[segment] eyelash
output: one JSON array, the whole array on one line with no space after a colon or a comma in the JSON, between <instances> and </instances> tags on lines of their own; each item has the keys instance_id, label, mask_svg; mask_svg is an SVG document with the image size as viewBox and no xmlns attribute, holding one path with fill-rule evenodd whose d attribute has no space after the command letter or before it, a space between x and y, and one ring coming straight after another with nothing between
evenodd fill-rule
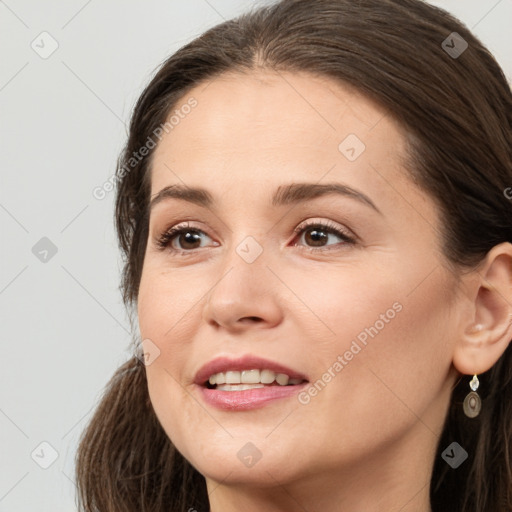
<instances>
[{"instance_id":1,"label":"eyelash","mask_svg":"<svg viewBox=\"0 0 512 512\"><path fill-rule=\"evenodd\" d=\"M173 253L177 253L186 256L193 253L198 249L192 249L187 250L171 248L170 244L176 236L189 232L193 232L206 234L204 231L194 228L189 225L177 225L164 232L157 238L156 243L160 250L167 250ZM303 223L294 229L294 234L298 235L312 228L316 228L321 231L336 235L344 241L343 245L353 245L357 242L352 236L348 235L345 231L341 230L334 224L328 221ZM330 246L317 248L305 246L297 246L304 250L315 253L324 251L335 250Z\"/></svg>"}]
</instances>

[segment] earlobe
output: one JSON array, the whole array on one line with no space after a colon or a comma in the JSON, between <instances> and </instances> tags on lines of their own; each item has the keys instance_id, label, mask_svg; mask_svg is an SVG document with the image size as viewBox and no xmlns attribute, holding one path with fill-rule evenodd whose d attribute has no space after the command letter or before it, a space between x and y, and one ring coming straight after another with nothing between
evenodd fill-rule
<instances>
[{"instance_id":1,"label":"earlobe","mask_svg":"<svg viewBox=\"0 0 512 512\"><path fill-rule=\"evenodd\" d=\"M453 358L453 364L460 373L468 375L480 374L489 370L498 360L507 348L512 338L512 244L505 242L494 247L489 252L479 268L470 274L468 279L470 283L469 296L471 300L471 314L466 323L461 325L461 334L455 344Z\"/></svg>"}]
</instances>

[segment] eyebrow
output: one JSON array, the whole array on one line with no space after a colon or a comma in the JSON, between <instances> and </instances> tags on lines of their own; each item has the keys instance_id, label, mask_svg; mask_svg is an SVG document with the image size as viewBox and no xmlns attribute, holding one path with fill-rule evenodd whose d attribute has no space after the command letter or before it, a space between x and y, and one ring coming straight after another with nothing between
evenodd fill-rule
<instances>
[{"instance_id":1,"label":"eyebrow","mask_svg":"<svg viewBox=\"0 0 512 512\"><path fill-rule=\"evenodd\" d=\"M272 198L271 205L275 207L300 203L330 194L337 194L354 199L365 205L370 207L382 215L382 213L368 196L361 192L349 186L339 183L316 184L312 183L294 183L280 186L276 190ZM191 187L178 184L165 187L155 194L150 203L150 210L163 200L171 198L180 199L208 208L212 207L216 203L213 197L206 189L199 187Z\"/></svg>"}]
</instances>

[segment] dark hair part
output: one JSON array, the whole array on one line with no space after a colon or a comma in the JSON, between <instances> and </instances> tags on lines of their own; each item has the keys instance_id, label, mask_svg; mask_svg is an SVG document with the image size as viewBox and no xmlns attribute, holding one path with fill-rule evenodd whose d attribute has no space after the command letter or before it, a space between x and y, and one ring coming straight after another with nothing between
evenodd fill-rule
<instances>
[{"instance_id":1,"label":"dark hair part","mask_svg":"<svg viewBox=\"0 0 512 512\"><path fill-rule=\"evenodd\" d=\"M440 239L445 260L456 269L470 269L479 264L493 245L512 240L512 210L503 190L512 185L512 151L511 92L505 76L492 55L462 23L444 11L418 0L284 0L274 5L262 6L236 19L219 24L179 50L164 63L139 98L132 116L128 141L118 162L115 222L121 249L125 258L121 288L127 309L136 303L148 234L151 154L126 171L128 162L192 88L228 71L245 72L260 68L276 71L308 72L350 85L381 105L404 127L408 142L409 176L438 204L443 222ZM149 399L144 365L135 357L116 372L80 442L76 460L79 495L84 511L183 512L192 507L200 512L209 508L204 478L176 450L158 422ZM510 512L512 506L512 352L510 346L492 369L480 376L483 405L481 415L470 421L462 412L462 399L469 389L469 379L462 379L455 387L438 448L430 489L434 512ZM469 452L469 459L454 471L439 455L454 440ZM441 44L454 31L468 43L468 47L457 59L448 54Z\"/></svg>"}]
</instances>

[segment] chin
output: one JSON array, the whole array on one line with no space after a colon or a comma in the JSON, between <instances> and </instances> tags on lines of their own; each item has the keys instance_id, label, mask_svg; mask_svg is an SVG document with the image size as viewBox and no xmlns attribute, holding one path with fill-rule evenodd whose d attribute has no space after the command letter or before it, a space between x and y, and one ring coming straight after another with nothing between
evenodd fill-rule
<instances>
[{"instance_id":1,"label":"chin","mask_svg":"<svg viewBox=\"0 0 512 512\"><path fill-rule=\"evenodd\" d=\"M212 461L201 460L194 467L207 479L226 485L243 485L256 487L275 487L277 480L282 486L295 477L283 472L282 469L285 464L285 460L289 460L289 457L279 462L275 462L267 461L266 463L261 460L252 467L247 467L230 459L219 459Z\"/></svg>"},{"instance_id":2,"label":"chin","mask_svg":"<svg viewBox=\"0 0 512 512\"><path fill-rule=\"evenodd\" d=\"M180 451L183 455L205 478L225 484L244 484L264 487L276 485L276 479L281 484L299 477L299 467L295 464L291 467L289 462L293 457L293 453L297 453L297 449L292 450L288 454L281 444L278 451L267 441L266 447L262 437L262 441L249 442L245 435L244 438L230 438L230 440L216 443L212 442L195 443L190 451L185 448Z\"/></svg>"}]
</instances>

